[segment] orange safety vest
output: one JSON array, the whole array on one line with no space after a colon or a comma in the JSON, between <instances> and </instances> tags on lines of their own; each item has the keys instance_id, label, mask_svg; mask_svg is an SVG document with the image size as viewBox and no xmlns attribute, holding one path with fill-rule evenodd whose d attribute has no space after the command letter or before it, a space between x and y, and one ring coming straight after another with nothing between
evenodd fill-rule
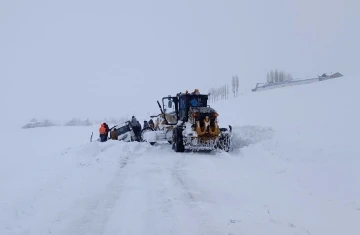
<instances>
[{"instance_id":1,"label":"orange safety vest","mask_svg":"<svg viewBox=\"0 0 360 235\"><path fill-rule=\"evenodd\" d=\"M106 129L104 125L101 125L101 127L99 129L100 134L105 134L106 133Z\"/></svg>"}]
</instances>

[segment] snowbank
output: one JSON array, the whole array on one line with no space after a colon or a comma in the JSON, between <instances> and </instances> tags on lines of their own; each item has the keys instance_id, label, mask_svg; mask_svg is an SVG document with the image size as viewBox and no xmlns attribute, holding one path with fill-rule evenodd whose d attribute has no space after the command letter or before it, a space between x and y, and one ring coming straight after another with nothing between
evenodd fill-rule
<instances>
[{"instance_id":1,"label":"snowbank","mask_svg":"<svg viewBox=\"0 0 360 235\"><path fill-rule=\"evenodd\" d=\"M255 93L249 93L239 98L211 105L219 111L220 117L220 123L232 124L242 127L249 125L255 128L252 132L262 135L262 128L270 127L274 130L272 139L266 140L257 145L248 144L241 149L242 163L225 167L230 174L219 179L229 178L236 171L234 181L229 184L240 186L241 199L237 202L243 204L240 219L249 216L247 221L242 223L242 228L246 227L245 231L261 234L271 231L286 235L286 228L302 234L356 234L360 231L360 227L356 221L360 221L360 188L355 186L360 184L360 175L358 171L360 151L357 147L359 130L360 110L355 108L360 98L357 88L360 83L357 79L336 79L307 86L291 87ZM224 184L219 180L218 184L209 186L209 195L218 191L227 192ZM242 143L246 143L247 138L246 130L239 131L238 135L243 138ZM209 172L214 168L219 168L219 163L213 166L209 166ZM260 221L264 225L260 228L256 226ZM206 185L199 179L197 184ZM229 194L233 192L229 185ZM228 111L230 106L232 111Z\"/></svg>"},{"instance_id":2,"label":"snowbank","mask_svg":"<svg viewBox=\"0 0 360 235\"><path fill-rule=\"evenodd\" d=\"M229 124L238 125L256 125L271 127L275 129L278 133L285 133L284 138L293 138L299 135L305 135L317 141L329 141L329 138L333 140L342 141L342 144L354 144L359 128L358 122L360 115L360 111L356 108L360 99L358 89L359 81L355 79L347 78L324 81L320 83L316 83L306 86L288 87L281 89L269 90L261 92L248 93L236 99L223 100L211 105L219 111L219 121L221 125L225 126Z\"/></svg>"}]
</instances>

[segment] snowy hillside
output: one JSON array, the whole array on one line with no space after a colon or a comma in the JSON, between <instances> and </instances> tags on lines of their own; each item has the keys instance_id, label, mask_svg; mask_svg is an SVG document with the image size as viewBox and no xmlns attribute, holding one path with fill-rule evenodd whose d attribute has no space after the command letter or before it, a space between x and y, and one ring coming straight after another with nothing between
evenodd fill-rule
<instances>
[{"instance_id":1,"label":"snowy hillside","mask_svg":"<svg viewBox=\"0 0 360 235\"><path fill-rule=\"evenodd\" d=\"M190 235L207 234L238 235L242 234L261 235L267 234L286 235L292 234L309 235L360 235L360 151L358 147L360 128L359 94L358 89L360 82L356 79L344 78L304 86L290 87L259 92L250 92L237 98L210 104L218 111L221 126L233 125L236 133L234 150L230 153L218 152L210 153L174 153L169 144L126 143L115 141L109 141L105 143L89 142L91 131L97 132L98 126L80 127L56 127L12 130L1 136L0 195L0 234L9 235L21 234L38 235L121 234L156 235L183 234Z\"/></svg>"}]
</instances>

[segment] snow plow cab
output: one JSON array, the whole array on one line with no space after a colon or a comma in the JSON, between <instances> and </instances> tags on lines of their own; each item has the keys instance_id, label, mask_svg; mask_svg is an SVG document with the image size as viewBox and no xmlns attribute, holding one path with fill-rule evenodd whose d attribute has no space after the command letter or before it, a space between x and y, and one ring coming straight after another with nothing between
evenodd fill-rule
<instances>
[{"instance_id":1,"label":"snow plow cab","mask_svg":"<svg viewBox=\"0 0 360 235\"><path fill-rule=\"evenodd\" d=\"M232 128L229 124L229 129L219 127L217 118L218 114L215 109L212 108L207 104L208 100L208 94L200 94L196 89L194 93L179 93L174 97L169 96L162 99L162 108L159 102L158 103L166 123L166 125L173 126L171 140L172 148L177 152L184 152L185 150L198 151L210 151L218 148L228 152L231 146Z\"/></svg>"}]
</instances>

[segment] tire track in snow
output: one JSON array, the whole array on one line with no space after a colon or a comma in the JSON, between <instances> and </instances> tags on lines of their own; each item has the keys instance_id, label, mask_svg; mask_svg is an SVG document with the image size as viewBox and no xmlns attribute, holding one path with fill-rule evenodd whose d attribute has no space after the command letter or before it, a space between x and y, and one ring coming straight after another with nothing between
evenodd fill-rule
<instances>
[{"instance_id":1,"label":"tire track in snow","mask_svg":"<svg viewBox=\"0 0 360 235\"><path fill-rule=\"evenodd\" d=\"M104 192L102 192L100 198L96 198L95 200L89 202L86 207L85 212L78 220L74 221L67 234L70 234L76 231L75 234L103 234L105 227L106 223L108 219L112 209L119 198L121 194L122 188L122 184L124 180L121 176L121 171L127 164L129 157L127 157L120 163L119 170L115 175L113 181L111 181Z\"/></svg>"},{"instance_id":2,"label":"tire track in snow","mask_svg":"<svg viewBox=\"0 0 360 235\"><path fill-rule=\"evenodd\" d=\"M188 234L188 228L192 221L189 222L188 215L184 216L184 206L179 203L176 199L176 195L180 195L177 187L174 188L171 174L175 161L166 154L162 154L157 151L160 148L152 146L131 168L128 172L129 174L127 178L122 192L121 197L116 206L109 222L106 227L104 234L108 235L117 234Z\"/></svg>"},{"instance_id":3,"label":"tire track in snow","mask_svg":"<svg viewBox=\"0 0 360 235\"><path fill-rule=\"evenodd\" d=\"M94 198L87 202L85 202L85 213L81 215L77 220L73 221L71 225L64 234L85 234L89 235L91 234L98 235L103 234L105 229L106 229L106 225L117 202L120 199L123 188L124 182L127 176L123 171L129 164L130 158L135 160L137 152L135 149L137 146L133 145L125 144L121 151L125 151L125 153L118 163L119 164L111 180L107 185L103 191L99 192ZM76 202L75 204L82 202Z\"/></svg>"},{"instance_id":4,"label":"tire track in snow","mask_svg":"<svg viewBox=\"0 0 360 235\"><path fill-rule=\"evenodd\" d=\"M197 201L192 193L188 190L184 190L186 184L183 180L181 185L174 174L179 154L175 157L171 150L163 154L157 150L164 148L162 146L152 146L138 161L129 168L127 172L128 174L121 192L120 198L116 204L103 233L98 229L99 234L107 235L118 234L178 234L195 235L202 234L206 235L219 234L210 229L212 221L208 220L204 213L199 213L200 209Z\"/></svg>"},{"instance_id":5,"label":"tire track in snow","mask_svg":"<svg viewBox=\"0 0 360 235\"><path fill-rule=\"evenodd\" d=\"M296 230L290 232L295 232L295 234L300 235L312 235L312 234L307 228L301 227L292 223L293 222L287 221L289 222L284 222L273 218L273 216L270 210L271 209L267 209L267 213L269 217L269 221L274 224L288 228L290 228L290 230Z\"/></svg>"},{"instance_id":6,"label":"tire track in snow","mask_svg":"<svg viewBox=\"0 0 360 235\"><path fill-rule=\"evenodd\" d=\"M185 201L186 206L190 209L189 216L192 215L194 216L192 217L197 219L199 233L196 234L211 235L224 234L224 232L215 227L214 221L205 213L201 207L201 202L196 197L190 190L183 176L182 177L180 173L184 171L180 169L185 157L183 155L176 163L172 171L172 175L175 182L175 185L179 185L183 194Z\"/></svg>"}]
</instances>

